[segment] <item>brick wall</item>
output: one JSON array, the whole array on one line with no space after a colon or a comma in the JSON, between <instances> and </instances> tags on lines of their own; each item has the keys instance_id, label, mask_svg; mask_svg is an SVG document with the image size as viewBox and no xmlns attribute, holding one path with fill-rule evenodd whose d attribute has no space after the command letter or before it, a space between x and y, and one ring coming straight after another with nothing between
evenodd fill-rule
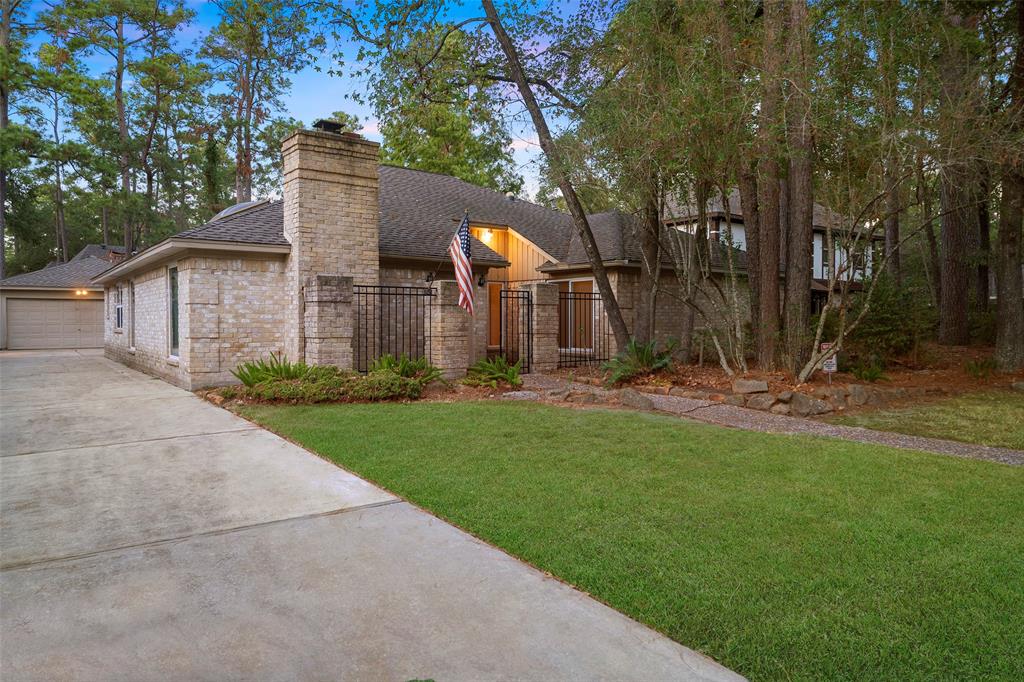
<instances>
[{"instance_id":1,"label":"brick wall","mask_svg":"<svg viewBox=\"0 0 1024 682\"><path fill-rule=\"evenodd\" d=\"M360 138L315 131L301 130L288 137L283 144L284 176L284 234L292 246L287 268L290 295L285 343L290 355L297 358L307 347L303 340L308 319L302 288L311 277L325 275L350 277L355 285L373 285L379 282L379 217L378 144ZM344 351L324 347L331 335L315 332L317 353L323 357L337 356ZM314 312L312 320L327 318Z\"/></svg>"},{"instance_id":2,"label":"brick wall","mask_svg":"<svg viewBox=\"0 0 1024 682\"><path fill-rule=\"evenodd\" d=\"M160 266L135 277L135 351L128 346L132 316L128 280L117 283L124 287L125 328L119 333L114 328L112 287L108 291L108 313L105 317L105 338L106 356L189 389L235 383L231 371L240 363L283 351L288 294L284 260L280 258L204 256L193 256L178 261L179 351L177 361L169 359L169 307L168 265Z\"/></svg>"}]
</instances>

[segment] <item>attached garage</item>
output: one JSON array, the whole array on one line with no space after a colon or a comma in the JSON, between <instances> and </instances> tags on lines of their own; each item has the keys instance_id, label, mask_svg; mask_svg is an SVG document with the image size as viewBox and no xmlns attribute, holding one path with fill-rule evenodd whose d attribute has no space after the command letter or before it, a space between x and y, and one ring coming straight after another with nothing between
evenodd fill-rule
<instances>
[{"instance_id":1,"label":"attached garage","mask_svg":"<svg viewBox=\"0 0 1024 682\"><path fill-rule=\"evenodd\" d=\"M12 350L23 349L80 348L97 348L103 346L103 300L60 300L7 297L6 311L7 348Z\"/></svg>"},{"instance_id":2,"label":"attached garage","mask_svg":"<svg viewBox=\"0 0 1024 682\"><path fill-rule=\"evenodd\" d=\"M120 249L90 244L67 263L55 264L39 270L14 276L0 281L0 349L18 350L49 349L99 348L103 345L105 308L102 289L91 282L92 278L114 265L117 261Z\"/></svg>"}]
</instances>

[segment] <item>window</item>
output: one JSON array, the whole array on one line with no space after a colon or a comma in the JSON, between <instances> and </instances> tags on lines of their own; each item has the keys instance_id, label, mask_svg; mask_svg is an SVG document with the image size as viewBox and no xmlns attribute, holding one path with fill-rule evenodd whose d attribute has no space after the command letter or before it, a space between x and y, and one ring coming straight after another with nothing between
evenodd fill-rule
<instances>
[{"instance_id":1,"label":"window","mask_svg":"<svg viewBox=\"0 0 1024 682\"><path fill-rule=\"evenodd\" d=\"M123 301L123 289L119 284L116 289L115 298L115 329L119 330L123 329L124 316Z\"/></svg>"},{"instance_id":2,"label":"window","mask_svg":"<svg viewBox=\"0 0 1024 682\"><path fill-rule=\"evenodd\" d=\"M169 354L173 357L177 357L179 352L179 322L178 299L178 271L176 267L172 267L168 269L169 289L169 327L170 345Z\"/></svg>"},{"instance_id":3,"label":"window","mask_svg":"<svg viewBox=\"0 0 1024 682\"><path fill-rule=\"evenodd\" d=\"M134 282L129 282L129 348L134 349L135 345L135 315L136 299Z\"/></svg>"}]
</instances>

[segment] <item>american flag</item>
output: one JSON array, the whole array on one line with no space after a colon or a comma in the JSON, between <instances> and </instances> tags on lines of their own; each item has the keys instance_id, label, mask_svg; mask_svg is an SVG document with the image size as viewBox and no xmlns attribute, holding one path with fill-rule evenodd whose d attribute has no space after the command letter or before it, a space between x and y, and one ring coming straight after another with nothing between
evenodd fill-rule
<instances>
[{"instance_id":1,"label":"american flag","mask_svg":"<svg viewBox=\"0 0 1024 682\"><path fill-rule=\"evenodd\" d=\"M473 279L470 244L469 221L467 211L449 246L449 251L453 264L460 294L459 303L469 314L473 316Z\"/></svg>"}]
</instances>

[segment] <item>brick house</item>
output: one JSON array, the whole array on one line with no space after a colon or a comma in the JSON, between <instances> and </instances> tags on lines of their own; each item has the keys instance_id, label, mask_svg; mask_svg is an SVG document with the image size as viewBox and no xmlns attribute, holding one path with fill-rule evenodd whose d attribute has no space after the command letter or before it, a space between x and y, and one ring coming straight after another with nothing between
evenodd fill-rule
<instances>
[{"instance_id":1,"label":"brick house","mask_svg":"<svg viewBox=\"0 0 1024 682\"><path fill-rule=\"evenodd\" d=\"M476 360L500 352L533 371L601 362L617 351L585 253L568 215L447 176L379 164L378 145L354 134L338 133L330 122L318 122L313 130L297 131L283 142L284 179L282 200L251 202L229 208L204 225L173 236L103 272L91 281L104 289L103 339L106 356L190 389L234 382L231 372L239 363L277 353L311 363L326 363L363 371L382 353L426 356L449 376L459 376ZM627 327L632 328L639 289L641 256L631 216L612 211L588 216ZM469 212L477 311L472 318L457 306L458 293L447 249L461 218ZM666 261L657 299L655 335L662 340L679 338L684 328L683 303L671 293L678 283ZM666 220L667 229L687 231L686 224ZM742 238L742 215L734 215L736 233ZM712 211L709 231L721 216Z\"/></svg>"},{"instance_id":2,"label":"brick house","mask_svg":"<svg viewBox=\"0 0 1024 682\"><path fill-rule=\"evenodd\" d=\"M616 350L568 215L445 176L379 164L378 145L356 135L333 132L329 123L318 122L316 129L298 131L283 142L284 179L282 200L252 202L227 209L208 223L173 236L103 272L92 280L105 291L104 346L107 357L191 389L234 382L231 372L239 363L278 352L290 358L363 370L383 352L423 355L454 377L478 359L499 351L520 355L534 370L553 369L567 352L587 362L608 357ZM607 213L591 218L629 323L638 264L625 215ZM458 294L447 248L461 218L467 210L471 221L474 276L477 281L475 317L457 307ZM666 335L672 317L666 309Z\"/></svg>"}]
</instances>

